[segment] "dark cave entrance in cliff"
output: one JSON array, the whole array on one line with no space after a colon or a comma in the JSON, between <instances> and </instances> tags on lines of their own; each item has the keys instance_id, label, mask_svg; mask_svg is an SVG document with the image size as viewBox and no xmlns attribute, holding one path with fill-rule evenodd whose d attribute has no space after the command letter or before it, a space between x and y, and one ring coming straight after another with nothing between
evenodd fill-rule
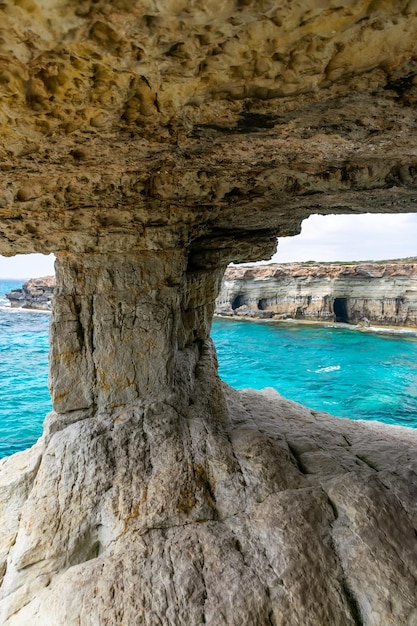
<instances>
[{"instance_id":1,"label":"dark cave entrance in cliff","mask_svg":"<svg viewBox=\"0 0 417 626\"><path fill-rule=\"evenodd\" d=\"M347 310L347 297L336 297L333 304L333 309L335 316L335 321L343 323L349 323L349 318Z\"/></svg>"},{"instance_id":2,"label":"dark cave entrance in cliff","mask_svg":"<svg viewBox=\"0 0 417 626\"><path fill-rule=\"evenodd\" d=\"M244 301L244 297L242 294L238 294L233 300L231 304L232 311L233 310L235 310L239 308L246 303Z\"/></svg>"}]
</instances>

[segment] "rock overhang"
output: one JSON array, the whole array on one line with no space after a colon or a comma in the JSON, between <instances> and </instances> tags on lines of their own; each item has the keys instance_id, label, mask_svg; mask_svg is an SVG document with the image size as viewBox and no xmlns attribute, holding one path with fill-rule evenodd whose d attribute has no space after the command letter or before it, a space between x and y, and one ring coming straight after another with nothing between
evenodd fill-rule
<instances>
[{"instance_id":1,"label":"rock overhang","mask_svg":"<svg viewBox=\"0 0 417 626\"><path fill-rule=\"evenodd\" d=\"M81 252L174 249L182 246L192 250L197 265L265 256L272 248L275 236L297 234L302 220L310 214L375 211L392 212L414 210L417 198L416 61L417 4L410 2L315 2L291 3L232 1L200 3L188 2L36 2L29 0L1 3L2 21L0 91L2 176L0 186L1 253L76 251Z\"/></svg>"}]
</instances>

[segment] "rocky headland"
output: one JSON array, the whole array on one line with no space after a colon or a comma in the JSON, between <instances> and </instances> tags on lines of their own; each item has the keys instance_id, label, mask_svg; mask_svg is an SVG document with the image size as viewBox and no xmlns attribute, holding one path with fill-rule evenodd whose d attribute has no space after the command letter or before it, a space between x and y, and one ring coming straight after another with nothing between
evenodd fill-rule
<instances>
[{"instance_id":1,"label":"rocky headland","mask_svg":"<svg viewBox=\"0 0 417 626\"><path fill-rule=\"evenodd\" d=\"M113 0L4 0L0 5L0 255L55 252L57 282L51 319L50 384L53 408L37 446L0 462L0 623L5 626L136 626L254 626L413 625L417 624L416 444L415 431L340 420L293 405L271 392L233 392L220 382L209 328L226 265L271 257L278 238L299 233L301 222L311 214L416 211L417 190L417 3L409 0L334 0L291 2L240 0Z\"/></svg>"},{"instance_id":2,"label":"rocky headland","mask_svg":"<svg viewBox=\"0 0 417 626\"><path fill-rule=\"evenodd\" d=\"M290 319L385 326L406 326L417 327L417 263L414 259L392 262L332 263L301 263L230 267L226 269L220 293L216 301L216 314L279 319Z\"/></svg>"},{"instance_id":3,"label":"rocky headland","mask_svg":"<svg viewBox=\"0 0 417 626\"><path fill-rule=\"evenodd\" d=\"M221 288L215 304L215 315L276 319L289 319L312 321L337 322L366 325L417 327L417 259L405 259L396 261L341 263L293 263L227 267L221 283ZM6 294L12 307L32 309L51 310L56 281L54 275L27 280L20 289L15 289Z\"/></svg>"},{"instance_id":4,"label":"rocky headland","mask_svg":"<svg viewBox=\"0 0 417 626\"><path fill-rule=\"evenodd\" d=\"M5 294L12 308L19 308L45 310L52 310L52 300L56 282L54 276L47 276L45 277L33 278L26 281L20 289L15 289Z\"/></svg>"}]
</instances>

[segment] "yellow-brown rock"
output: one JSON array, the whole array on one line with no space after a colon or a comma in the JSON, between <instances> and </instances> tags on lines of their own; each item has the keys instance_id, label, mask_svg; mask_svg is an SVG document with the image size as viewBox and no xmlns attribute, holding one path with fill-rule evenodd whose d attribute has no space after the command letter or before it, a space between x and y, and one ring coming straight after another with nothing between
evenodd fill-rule
<instances>
[{"instance_id":1,"label":"yellow-brown rock","mask_svg":"<svg viewBox=\"0 0 417 626\"><path fill-rule=\"evenodd\" d=\"M416 166L415 137L417 3L412 1L378 2L374 0L285 2L225 0L202 3L186 1L86 2L11 0L0 4L0 105L2 177L0 188L1 253L150 249L194 243L199 250L212 239L218 252L234 260L266 255L265 242L259 250L254 242L276 234L287 235L297 231L301 220L312 212L407 211L415 199Z\"/></svg>"},{"instance_id":2,"label":"yellow-brown rock","mask_svg":"<svg viewBox=\"0 0 417 626\"><path fill-rule=\"evenodd\" d=\"M50 384L54 408L38 446L2 462L0 476L0 623L9 626L134 626L343 625L390 626L416 625L416 443L414 433L379 426L344 424L268 394L235 393L221 386L209 331L222 274L229 261L265 258L273 251L276 236L295 234L310 213L398 212L415 210L417 197L416 84L417 1L413 0L299 0L207 0L204 4L195 0L0 0L0 254L54 252L57 256L57 287L51 327Z\"/></svg>"}]
</instances>

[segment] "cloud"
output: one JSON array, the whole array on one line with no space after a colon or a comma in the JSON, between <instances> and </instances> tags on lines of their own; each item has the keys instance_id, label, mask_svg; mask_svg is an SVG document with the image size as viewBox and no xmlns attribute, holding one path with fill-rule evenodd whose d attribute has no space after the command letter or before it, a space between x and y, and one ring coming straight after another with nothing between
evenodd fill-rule
<instances>
[{"instance_id":1,"label":"cloud","mask_svg":"<svg viewBox=\"0 0 417 626\"><path fill-rule=\"evenodd\" d=\"M30 254L28 255L18 255L11 257L4 257L0 256L0 277L5 278L11 278L24 279L49 275L54 275L54 261L55 257L52 255Z\"/></svg>"},{"instance_id":2,"label":"cloud","mask_svg":"<svg viewBox=\"0 0 417 626\"><path fill-rule=\"evenodd\" d=\"M303 222L301 234L294 237L279 239L277 252L271 259L276 262L317 261L330 261L377 260L403 258L417 255L417 214L373 214L328 216L314 215Z\"/></svg>"}]
</instances>

